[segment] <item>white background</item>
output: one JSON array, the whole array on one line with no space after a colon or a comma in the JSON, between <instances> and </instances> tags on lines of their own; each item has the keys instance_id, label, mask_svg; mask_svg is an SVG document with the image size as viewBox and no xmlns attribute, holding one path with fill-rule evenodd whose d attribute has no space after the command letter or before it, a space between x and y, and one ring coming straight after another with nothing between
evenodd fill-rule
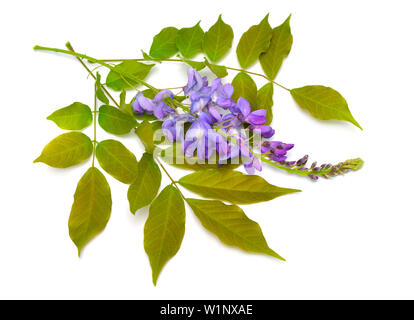
<instances>
[{"instance_id":1,"label":"white background","mask_svg":"<svg viewBox=\"0 0 414 320\"><path fill-rule=\"evenodd\" d=\"M414 61L412 2L408 1L156 1L10 1L3 3L0 14L1 104L0 298L46 298L213 299L368 298L414 298L414 259L413 160L412 125L414 121L413 89ZM71 41L76 50L98 58L139 58L141 49L149 50L153 36L166 26L189 27L201 19L205 31L216 21L218 14L234 28L236 45L241 34L262 19L269 12L271 26L278 26L292 12L291 25L295 43L276 80L290 88L311 84L321 84L333 87L344 95L355 117L363 127L364 132L348 123L317 121L297 107L286 91L275 88L274 124L277 139L296 144L291 153L292 160L308 153L312 159L334 163L359 156L366 161L361 171L327 181L313 182L266 167L263 176L270 182L279 186L299 188L304 192L283 197L272 201L243 207L248 217L260 223L269 245L288 260L283 263L269 257L249 254L223 245L203 228L187 206L186 233L179 253L166 265L155 288L152 283L150 267L143 246L143 228L148 212L146 208L133 216L129 212L126 196L127 187L107 175L112 190L113 204L112 216L105 230L84 249L81 259L68 235L67 222L77 182L91 162L64 171L32 163L46 143L63 131L45 118L56 109L78 101L91 105L93 100L93 82L79 63L71 57L32 51L35 44L64 48L65 41ZM148 80L159 88L185 84L185 67L163 63ZM132 136L122 140L139 158L142 151L140 143ZM234 50L222 64L238 66ZM171 168L171 173L176 179L186 172ZM99 129L98 140L110 137ZM84 131L92 135L92 127Z\"/></svg>"}]
</instances>

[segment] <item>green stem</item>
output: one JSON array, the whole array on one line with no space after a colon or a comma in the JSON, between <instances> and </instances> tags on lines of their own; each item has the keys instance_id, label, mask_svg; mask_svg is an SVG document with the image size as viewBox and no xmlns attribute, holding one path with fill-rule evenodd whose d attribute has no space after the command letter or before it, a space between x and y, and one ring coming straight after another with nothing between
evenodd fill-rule
<instances>
[{"instance_id":1,"label":"green stem","mask_svg":"<svg viewBox=\"0 0 414 320\"><path fill-rule=\"evenodd\" d=\"M96 152L97 140L96 133L97 129L97 96L96 83L94 83L94 102L93 121L94 130L93 149L93 154L92 167L94 167L95 163Z\"/></svg>"},{"instance_id":2,"label":"green stem","mask_svg":"<svg viewBox=\"0 0 414 320\"><path fill-rule=\"evenodd\" d=\"M91 57L87 55L78 53L73 51L64 50L64 49L45 47L36 45L33 49L35 50L44 51L48 51L65 54L77 57L78 58L85 59L93 63L99 64L105 67L118 74L125 80L124 78L129 78L136 82L145 86L150 89L156 91L154 92L158 92L158 90L157 89L146 82L132 75L127 74L116 69L116 68L109 64L104 61ZM70 46L70 43L66 44Z\"/></svg>"},{"instance_id":3,"label":"green stem","mask_svg":"<svg viewBox=\"0 0 414 320\"><path fill-rule=\"evenodd\" d=\"M120 107L120 106L108 91L103 84L100 83L100 86L108 96L119 109ZM97 80L95 75L93 73L88 67L82 60L81 58L77 57L76 57L77 59L88 72L95 80ZM67 41L66 46L71 52L75 53L75 51L69 41L68 43Z\"/></svg>"},{"instance_id":4,"label":"green stem","mask_svg":"<svg viewBox=\"0 0 414 320\"><path fill-rule=\"evenodd\" d=\"M171 181L174 186L176 187L180 194L184 201L185 199L185 198L183 194L173 178L171 176L161 162L157 157L154 157L155 159L158 163L162 169L166 174Z\"/></svg>"},{"instance_id":5,"label":"green stem","mask_svg":"<svg viewBox=\"0 0 414 320\"><path fill-rule=\"evenodd\" d=\"M66 45L69 49L69 51L64 49L54 48L39 46L38 45L34 46L34 50L44 51L48 51L70 55L76 57L94 78L96 79L94 75L81 59L85 59L93 63L99 64L103 66L120 75L120 77L133 89L137 89L125 78L129 78L138 83L143 85L152 90L157 94L160 90L156 88L144 81L135 77L135 76L127 74L116 69L113 66L102 60L97 59L87 55L78 53L74 51L69 41ZM174 100L170 101L174 106L179 107L189 112L189 108ZM101 86L118 108L120 107L119 105L113 98L101 83ZM146 59L144 61L150 61L152 60Z\"/></svg>"},{"instance_id":6,"label":"green stem","mask_svg":"<svg viewBox=\"0 0 414 320\"><path fill-rule=\"evenodd\" d=\"M109 62L113 62L132 61L151 61L180 62L184 62L184 64L187 60L189 62L200 63L202 62L188 59L185 60L181 59L148 59L143 58L139 59L104 59L99 61ZM288 88L278 83L266 76L266 75L250 71L243 69L225 66L215 64L211 64L214 66L223 67L230 70L248 73L249 74L261 77L274 84L285 90L290 91Z\"/></svg>"}]
</instances>

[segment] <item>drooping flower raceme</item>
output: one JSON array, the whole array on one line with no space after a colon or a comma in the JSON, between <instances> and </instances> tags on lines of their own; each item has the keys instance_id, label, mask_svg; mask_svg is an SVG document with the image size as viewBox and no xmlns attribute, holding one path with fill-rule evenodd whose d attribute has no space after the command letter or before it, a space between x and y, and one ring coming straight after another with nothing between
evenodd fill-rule
<instances>
[{"instance_id":1,"label":"drooping flower raceme","mask_svg":"<svg viewBox=\"0 0 414 320\"><path fill-rule=\"evenodd\" d=\"M206 77L202 77L195 69L189 67L188 74L188 82L183 88L186 100L189 101L189 108L181 103L176 103L173 109L166 99L175 99L174 94L169 90L160 90L153 99L145 97L143 93L139 92L132 103L133 111L139 114L145 113L154 115L158 119L162 121L162 129L164 134L170 142L181 142L181 152L187 157L197 156L200 162L208 160L213 156L217 156L219 165L233 159L240 159L246 171L251 174L262 169L260 158L265 157L277 163L287 159L286 152L292 148L294 144L287 144L277 141L265 141L257 146L254 137L269 139L275 134L275 130L270 126L265 124L267 120L265 109L253 109L247 99L240 97L235 102L232 97L235 88L229 83L223 84L221 78L216 78L210 84ZM180 108L176 108L177 104ZM255 152L255 148L259 150Z\"/></svg>"}]
</instances>

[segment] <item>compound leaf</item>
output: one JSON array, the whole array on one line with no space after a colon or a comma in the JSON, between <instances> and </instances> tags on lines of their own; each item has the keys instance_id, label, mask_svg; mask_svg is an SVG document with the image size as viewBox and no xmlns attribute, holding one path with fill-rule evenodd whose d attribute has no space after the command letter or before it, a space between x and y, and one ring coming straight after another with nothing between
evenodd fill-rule
<instances>
[{"instance_id":1,"label":"compound leaf","mask_svg":"<svg viewBox=\"0 0 414 320\"><path fill-rule=\"evenodd\" d=\"M196 25L190 28L183 28L178 31L176 40L176 44L180 52L184 58L191 58L198 53L202 51L202 44L204 33L200 25L200 21Z\"/></svg>"},{"instance_id":2,"label":"compound leaf","mask_svg":"<svg viewBox=\"0 0 414 320\"><path fill-rule=\"evenodd\" d=\"M137 176L134 182L129 187L127 196L129 201L130 209L131 213L135 214L137 210L150 204L157 194L161 183L161 172L152 155L148 153L144 153L138 164L138 169Z\"/></svg>"},{"instance_id":3,"label":"compound leaf","mask_svg":"<svg viewBox=\"0 0 414 320\"><path fill-rule=\"evenodd\" d=\"M109 72L106 79L106 85L110 88L116 91L136 89L134 88L139 84L139 80L144 80L154 65L155 64L146 64L135 61L129 60L121 63L115 66L114 69Z\"/></svg>"},{"instance_id":4,"label":"compound leaf","mask_svg":"<svg viewBox=\"0 0 414 320\"><path fill-rule=\"evenodd\" d=\"M178 29L174 27L166 27L159 32L154 38L150 50L150 56L154 58L167 59L171 57L179 51L176 44L176 40Z\"/></svg>"},{"instance_id":5,"label":"compound leaf","mask_svg":"<svg viewBox=\"0 0 414 320\"><path fill-rule=\"evenodd\" d=\"M226 53L230 50L234 36L233 31L230 25L224 23L220 15L216 23L205 33L203 41L203 49L210 61L215 62L219 61Z\"/></svg>"},{"instance_id":6,"label":"compound leaf","mask_svg":"<svg viewBox=\"0 0 414 320\"><path fill-rule=\"evenodd\" d=\"M130 115L124 112L123 112L116 108L108 105L102 105L99 110L98 123L103 129L109 133L117 135L121 135L130 133L132 129L136 127L137 123L135 119Z\"/></svg>"},{"instance_id":7,"label":"compound leaf","mask_svg":"<svg viewBox=\"0 0 414 320\"><path fill-rule=\"evenodd\" d=\"M283 195L300 191L295 189L281 188L270 184L260 176L254 175L247 175L237 171L222 169L209 169L198 171L182 177L178 182L187 189L204 197L226 201L236 204L247 204L267 201Z\"/></svg>"},{"instance_id":8,"label":"compound leaf","mask_svg":"<svg viewBox=\"0 0 414 320\"><path fill-rule=\"evenodd\" d=\"M245 251L249 252L265 254L283 260L284 259L269 247L262 233L260 226L254 221L249 219L245 214L241 208L235 205L226 205L219 201L192 199L185 199L197 217L205 228L214 234L226 245L237 247Z\"/></svg>"},{"instance_id":9,"label":"compound leaf","mask_svg":"<svg viewBox=\"0 0 414 320\"><path fill-rule=\"evenodd\" d=\"M291 95L300 107L310 112L311 115L318 119L325 120L342 120L350 122L362 130L362 128L352 115L349 109L346 101L341 94L332 88L319 85L312 85L310 86L306 86L290 90Z\"/></svg>"},{"instance_id":10,"label":"compound leaf","mask_svg":"<svg viewBox=\"0 0 414 320\"><path fill-rule=\"evenodd\" d=\"M209 63L207 59L205 59L205 63L210 70L219 78L223 78L227 76L228 75L227 68L224 66L217 65Z\"/></svg>"},{"instance_id":11,"label":"compound leaf","mask_svg":"<svg viewBox=\"0 0 414 320\"><path fill-rule=\"evenodd\" d=\"M237 102L238 98L242 97L248 100L253 110L257 106L257 88L256 84L252 78L248 74L244 72L239 72L233 80L232 84L234 88L234 92L232 96L233 100Z\"/></svg>"},{"instance_id":12,"label":"compound leaf","mask_svg":"<svg viewBox=\"0 0 414 320\"><path fill-rule=\"evenodd\" d=\"M289 55L291 48L293 40L289 24L290 20L290 15L281 25L273 29L272 36L269 49L265 52L260 55L259 59L262 67L265 73L269 78L273 80L276 76L281 66L284 59Z\"/></svg>"},{"instance_id":13,"label":"compound leaf","mask_svg":"<svg viewBox=\"0 0 414 320\"><path fill-rule=\"evenodd\" d=\"M271 123L273 119L273 113L272 109L273 103L273 83L269 82L259 89L257 93L257 105L256 109L264 109L268 112L266 114L267 120L265 124L267 125L271 124Z\"/></svg>"},{"instance_id":14,"label":"compound leaf","mask_svg":"<svg viewBox=\"0 0 414 320\"><path fill-rule=\"evenodd\" d=\"M90 157L93 151L93 144L89 137L80 132L69 132L58 136L47 144L44 148L41 154L34 162L42 162L52 167L59 168L66 168L81 163Z\"/></svg>"},{"instance_id":15,"label":"compound leaf","mask_svg":"<svg viewBox=\"0 0 414 320\"><path fill-rule=\"evenodd\" d=\"M59 128L66 130L81 130L87 127L91 124L93 119L92 112L89 106L79 102L74 102L74 103L66 107L57 110L47 117L48 120L54 121Z\"/></svg>"},{"instance_id":16,"label":"compound leaf","mask_svg":"<svg viewBox=\"0 0 414 320\"><path fill-rule=\"evenodd\" d=\"M258 25L252 26L249 30L244 33L241 38L237 47L236 51L239 63L242 68L245 69L251 66L258 59L260 54L267 51L270 45L270 41L272 36L272 29L268 22L268 14Z\"/></svg>"},{"instance_id":17,"label":"compound leaf","mask_svg":"<svg viewBox=\"0 0 414 320\"><path fill-rule=\"evenodd\" d=\"M96 157L100 165L105 171L118 180L126 184L130 184L136 179L138 171L138 163L136 158L134 154L127 149L121 142L114 140L110 139L99 142L96 148Z\"/></svg>"},{"instance_id":18,"label":"compound leaf","mask_svg":"<svg viewBox=\"0 0 414 320\"><path fill-rule=\"evenodd\" d=\"M181 245L185 230L185 209L184 202L178 190L170 185L161 191L159 195L152 203L149 210L149 215L144 228L144 248L148 256L152 270L152 276L154 285L156 285L158 277L162 269L165 265L178 251Z\"/></svg>"},{"instance_id":19,"label":"compound leaf","mask_svg":"<svg viewBox=\"0 0 414 320\"><path fill-rule=\"evenodd\" d=\"M77 247L79 256L83 248L89 241L103 230L109 220L111 211L112 203L110 188L103 174L95 167L91 167L81 178L77 186L69 219L69 235Z\"/></svg>"}]
</instances>

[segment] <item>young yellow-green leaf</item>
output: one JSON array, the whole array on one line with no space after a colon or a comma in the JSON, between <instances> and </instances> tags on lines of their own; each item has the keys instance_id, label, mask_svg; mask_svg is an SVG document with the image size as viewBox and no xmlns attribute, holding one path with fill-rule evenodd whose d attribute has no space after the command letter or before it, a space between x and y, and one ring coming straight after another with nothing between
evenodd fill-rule
<instances>
[{"instance_id":1,"label":"young yellow-green leaf","mask_svg":"<svg viewBox=\"0 0 414 320\"><path fill-rule=\"evenodd\" d=\"M152 124L145 120L138 126L138 127L135 131L135 132L143 144L145 148L146 152L150 153L152 154L154 150L155 147L154 142L154 133Z\"/></svg>"},{"instance_id":2,"label":"young yellow-green leaf","mask_svg":"<svg viewBox=\"0 0 414 320\"><path fill-rule=\"evenodd\" d=\"M101 77L99 73L97 73L96 76L96 80L95 85L96 95L97 99L105 104L109 104L109 100L102 88L101 85Z\"/></svg>"},{"instance_id":3,"label":"young yellow-green leaf","mask_svg":"<svg viewBox=\"0 0 414 320\"><path fill-rule=\"evenodd\" d=\"M121 91L122 89L129 90L133 89L139 84L138 80L144 80L150 71L154 64L144 64L139 62L127 60L115 66L114 69L109 72L106 81L106 85L110 88L116 91Z\"/></svg>"},{"instance_id":4,"label":"young yellow-green leaf","mask_svg":"<svg viewBox=\"0 0 414 320\"><path fill-rule=\"evenodd\" d=\"M219 201L192 199L185 199L204 227L218 237L226 245L237 247L247 252L266 254L284 261L284 259L269 247L264 237L259 224L247 217L241 208L235 205L226 205Z\"/></svg>"},{"instance_id":5,"label":"young yellow-green leaf","mask_svg":"<svg viewBox=\"0 0 414 320\"><path fill-rule=\"evenodd\" d=\"M260 54L268 50L270 43L272 35L272 29L268 22L268 14L258 25L252 26L249 30L244 33L241 38L237 47L236 51L239 63L242 68L245 69L251 66L258 59Z\"/></svg>"},{"instance_id":6,"label":"young yellow-green leaf","mask_svg":"<svg viewBox=\"0 0 414 320\"><path fill-rule=\"evenodd\" d=\"M101 127L107 132L112 134L119 135L128 134L131 130L137 126L136 120L130 115L121 111L113 106L104 105L99 108L98 122Z\"/></svg>"},{"instance_id":7,"label":"young yellow-green leaf","mask_svg":"<svg viewBox=\"0 0 414 320\"><path fill-rule=\"evenodd\" d=\"M110 188L103 174L95 167L91 167L82 177L79 182L74 196L74 200L69 219L69 234L78 249L79 256L84 246L94 237L104 229L110 217L112 202Z\"/></svg>"},{"instance_id":8,"label":"young yellow-green leaf","mask_svg":"<svg viewBox=\"0 0 414 320\"><path fill-rule=\"evenodd\" d=\"M52 167L59 168L66 168L80 163L91 157L93 150L93 144L89 137L80 132L69 132L58 136L47 144L44 148L41 154L34 162L42 162Z\"/></svg>"},{"instance_id":9,"label":"young yellow-green leaf","mask_svg":"<svg viewBox=\"0 0 414 320\"><path fill-rule=\"evenodd\" d=\"M224 23L220 15L216 23L205 33L203 41L203 49L209 59L213 62L217 62L230 50L234 36L233 31L230 25Z\"/></svg>"},{"instance_id":10,"label":"young yellow-green leaf","mask_svg":"<svg viewBox=\"0 0 414 320\"><path fill-rule=\"evenodd\" d=\"M293 40L289 24L290 20L290 15L281 25L273 29L272 36L269 49L265 52L260 55L259 59L262 67L266 75L271 79L275 78L281 66L284 59L289 55L291 48Z\"/></svg>"},{"instance_id":11,"label":"young yellow-green leaf","mask_svg":"<svg viewBox=\"0 0 414 320\"><path fill-rule=\"evenodd\" d=\"M241 159L229 159L226 163L222 163L219 167L217 163L218 158L218 154L214 155L209 159L205 160L205 163L199 163L199 158L195 156L191 157L187 157L181 152L181 148L180 144L174 143L173 145L163 150L160 155L163 161L175 167L187 170L191 170L196 171L208 169L234 169L240 166L241 162Z\"/></svg>"},{"instance_id":12,"label":"young yellow-green leaf","mask_svg":"<svg viewBox=\"0 0 414 320\"><path fill-rule=\"evenodd\" d=\"M256 109L264 109L268 112L266 114L267 120L265 124L266 125L270 125L273 119L273 114L272 110L273 102L273 83L269 82L259 89L257 95L257 105Z\"/></svg>"},{"instance_id":13,"label":"young yellow-green leaf","mask_svg":"<svg viewBox=\"0 0 414 320\"><path fill-rule=\"evenodd\" d=\"M202 44L204 33L200 25L200 21L196 25L190 28L183 28L178 31L176 40L176 44L180 52L184 58L191 58L198 53L202 51Z\"/></svg>"},{"instance_id":14,"label":"young yellow-green leaf","mask_svg":"<svg viewBox=\"0 0 414 320\"><path fill-rule=\"evenodd\" d=\"M237 76L233 79L232 84L234 88L234 92L232 96L233 100L237 102L238 98L242 97L248 100L250 104L252 109L255 109L257 102L257 88L256 84L252 78L246 73L241 72L236 75Z\"/></svg>"},{"instance_id":15,"label":"young yellow-green leaf","mask_svg":"<svg viewBox=\"0 0 414 320\"><path fill-rule=\"evenodd\" d=\"M205 62L193 61L184 59L184 62L191 66L193 68L197 71L200 71L206 67L206 63Z\"/></svg>"},{"instance_id":16,"label":"young yellow-green leaf","mask_svg":"<svg viewBox=\"0 0 414 320\"><path fill-rule=\"evenodd\" d=\"M54 121L59 128L66 130L81 130L89 126L92 122L93 117L91 110L88 106L80 102L76 102L68 106L57 110L47 117L48 120Z\"/></svg>"},{"instance_id":17,"label":"young yellow-green leaf","mask_svg":"<svg viewBox=\"0 0 414 320\"><path fill-rule=\"evenodd\" d=\"M161 172L152 155L148 153L144 153L138 164L138 171L137 176L134 182L129 187L127 196L129 201L130 209L131 213L135 214L137 210L150 204L157 194L161 183Z\"/></svg>"},{"instance_id":18,"label":"young yellow-green leaf","mask_svg":"<svg viewBox=\"0 0 414 320\"><path fill-rule=\"evenodd\" d=\"M195 172L181 178L178 182L187 189L204 197L209 198L227 201L236 204L248 204L270 200L283 195L300 191L295 189L281 188L270 184L260 176L243 174L239 171L220 169L209 169Z\"/></svg>"},{"instance_id":19,"label":"young yellow-green leaf","mask_svg":"<svg viewBox=\"0 0 414 320\"><path fill-rule=\"evenodd\" d=\"M144 59L153 61L158 63L161 64L161 61L157 60L157 59L152 57L148 54L145 51L141 50L142 55Z\"/></svg>"},{"instance_id":20,"label":"young yellow-green leaf","mask_svg":"<svg viewBox=\"0 0 414 320\"><path fill-rule=\"evenodd\" d=\"M290 90L291 95L300 107L308 111L316 118L323 120L342 120L350 122L362 130L362 128L352 115L345 100L340 93L329 87L318 85L312 85L310 86L306 86Z\"/></svg>"},{"instance_id":21,"label":"young yellow-green leaf","mask_svg":"<svg viewBox=\"0 0 414 320\"><path fill-rule=\"evenodd\" d=\"M131 103L127 104L125 101L126 97L126 91L123 89L120 94L119 110L124 113L129 114L127 115L133 116L135 115L134 111L133 111ZM135 97L134 98L135 100Z\"/></svg>"},{"instance_id":22,"label":"young yellow-green leaf","mask_svg":"<svg viewBox=\"0 0 414 320\"><path fill-rule=\"evenodd\" d=\"M96 157L100 165L105 171L118 180L124 183L129 184L135 181L138 171L138 163L136 158L134 154L127 149L121 142L114 140L105 140L100 142L99 142L96 148Z\"/></svg>"},{"instance_id":23,"label":"young yellow-green leaf","mask_svg":"<svg viewBox=\"0 0 414 320\"><path fill-rule=\"evenodd\" d=\"M206 59L205 58L205 63L212 72L219 78L223 78L227 76L228 75L227 68L224 66L217 65L209 63L210 62Z\"/></svg>"},{"instance_id":24,"label":"young yellow-green leaf","mask_svg":"<svg viewBox=\"0 0 414 320\"><path fill-rule=\"evenodd\" d=\"M184 202L178 190L170 185L161 191L159 195L152 203L149 210L149 215L144 228L144 248L148 256L152 270L152 277L154 285L156 285L158 277L162 269L165 265L178 251L181 245L185 230L185 209Z\"/></svg>"},{"instance_id":25,"label":"young yellow-green leaf","mask_svg":"<svg viewBox=\"0 0 414 320\"><path fill-rule=\"evenodd\" d=\"M150 56L161 59L167 59L171 57L179 51L176 45L176 40L178 29L174 27L166 27L159 32L154 38L150 50Z\"/></svg>"}]
</instances>

